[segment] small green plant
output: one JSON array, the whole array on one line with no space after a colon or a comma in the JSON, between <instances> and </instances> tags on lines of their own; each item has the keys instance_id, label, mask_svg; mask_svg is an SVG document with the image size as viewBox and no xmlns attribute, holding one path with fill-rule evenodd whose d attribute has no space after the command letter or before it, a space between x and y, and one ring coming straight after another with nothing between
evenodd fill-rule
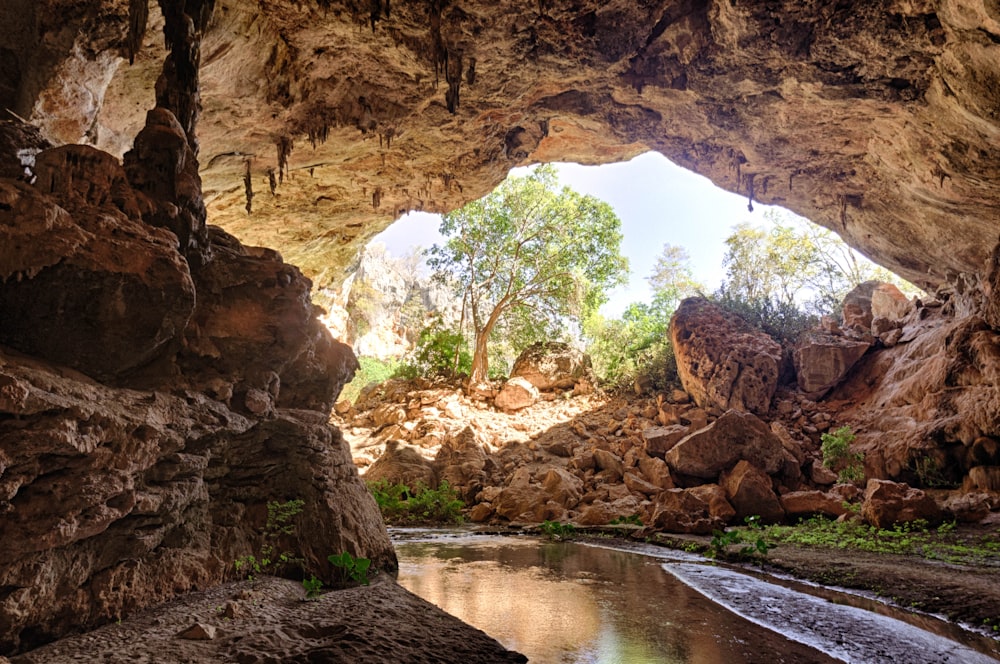
<instances>
[{"instance_id":1,"label":"small green plant","mask_svg":"<svg viewBox=\"0 0 1000 664\"><path fill-rule=\"evenodd\" d=\"M420 376L436 376L451 377L462 374L468 374L471 369L472 357L469 351L469 345L465 336L445 323L443 318L439 313L429 318L419 335L415 348L404 363L398 366L394 376L411 379Z\"/></svg>"},{"instance_id":2,"label":"small green plant","mask_svg":"<svg viewBox=\"0 0 1000 664\"><path fill-rule=\"evenodd\" d=\"M723 558L729 555L729 547L736 545L742 545L736 555L743 558L757 556L766 557L769 551L774 546L767 541L764 529L760 526L760 515L753 515L745 518L746 527L742 529L723 530L713 530L713 537L709 544L709 550L706 555L713 558Z\"/></svg>"},{"instance_id":3,"label":"small green plant","mask_svg":"<svg viewBox=\"0 0 1000 664\"><path fill-rule=\"evenodd\" d=\"M464 503L458 498L458 494L447 481L442 481L436 490L419 483L415 490L402 483L393 484L385 480L368 483L369 489L375 499L386 522L395 525L410 525L418 523L461 523Z\"/></svg>"},{"instance_id":4,"label":"small green plant","mask_svg":"<svg viewBox=\"0 0 1000 664\"><path fill-rule=\"evenodd\" d=\"M850 444L855 440L855 436L850 427L843 426L831 433L827 432L821 435L821 447L824 467L838 472L838 481L846 483L859 483L865 480L863 453L850 451Z\"/></svg>"},{"instance_id":5,"label":"small green plant","mask_svg":"<svg viewBox=\"0 0 1000 664\"><path fill-rule=\"evenodd\" d=\"M339 569L345 582L350 581L364 585L369 585L369 571L372 560L362 557L356 558L346 551L339 554L330 554L327 559L330 563Z\"/></svg>"},{"instance_id":6,"label":"small green plant","mask_svg":"<svg viewBox=\"0 0 1000 664\"><path fill-rule=\"evenodd\" d=\"M278 551L280 537L294 534L295 530L294 517L301 513L305 503L301 500L295 499L284 502L271 501L267 503L267 518L263 533L263 542L257 555L249 554L234 560L234 568L238 575L243 576L252 581L257 575L275 572L288 565L302 565L302 560L289 551Z\"/></svg>"},{"instance_id":7,"label":"small green plant","mask_svg":"<svg viewBox=\"0 0 1000 664\"><path fill-rule=\"evenodd\" d=\"M924 455L911 460L907 467L917 476L919 486L930 488L954 488L959 484L951 478L949 478L945 468L942 467L938 460L931 456Z\"/></svg>"},{"instance_id":8,"label":"small green plant","mask_svg":"<svg viewBox=\"0 0 1000 664\"><path fill-rule=\"evenodd\" d=\"M985 561L994 561L1000 551L1000 532L981 536L973 536L957 532L956 522L948 522L935 529L922 520L897 524L889 528L877 528L855 520L837 521L818 516L803 520L794 526L777 525L768 527L764 533L769 542L814 547L864 551L883 554L911 555L956 564L981 564Z\"/></svg>"},{"instance_id":9,"label":"small green plant","mask_svg":"<svg viewBox=\"0 0 1000 664\"><path fill-rule=\"evenodd\" d=\"M302 583L306 593L306 599L314 599L320 596L323 585L321 580L317 579L313 574L308 578L303 578Z\"/></svg>"},{"instance_id":10,"label":"small green plant","mask_svg":"<svg viewBox=\"0 0 1000 664\"><path fill-rule=\"evenodd\" d=\"M639 514L634 514L627 516L619 516L609 522L609 525L629 525L642 526L643 524Z\"/></svg>"},{"instance_id":11,"label":"small green plant","mask_svg":"<svg viewBox=\"0 0 1000 664\"><path fill-rule=\"evenodd\" d=\"M562 523L553 521L545 520L539 527L542 532L550 539L555 540L567 540L572 538L575 534L575 527L569 523Z\"/></svg>"},{"instance_id":12,"label":"small green plant","mask_svg":"<svg viewBox=\"0 0 1000 664\"><path fill-rule=\"evenodd\" d=\"M358 357L359 367L350 383L345 385L340 395L340 399L355 402L366 386L383 383L396 375L400 367L399 361L384 361L376 358L366 357Z\"/></svg>"}]
</instances>

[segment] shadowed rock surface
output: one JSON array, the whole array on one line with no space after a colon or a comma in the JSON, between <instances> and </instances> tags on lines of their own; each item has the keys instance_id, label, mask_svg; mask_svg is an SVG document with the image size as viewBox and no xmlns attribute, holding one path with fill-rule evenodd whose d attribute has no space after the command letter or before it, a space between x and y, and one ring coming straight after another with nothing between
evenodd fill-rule
<instances>
[{"instance_id":1,"label":"shadowed rock surface","mask_svg":"<svg viewBox=\"0 0 1000 664\"><path fill-rule=\"evenodd\" d=\"M310 276L345 268L364 242L406 209L447 211L490 191L513 165L559 159L595 163L621 160L651 149L756 203L781 204L839 233L853 246L923 287L963 279L975 283L996 240L998 148L1000 12L993 4L963 0L932 2L753 3L664 1L641 4L623 1L566 4L393 2L389 4L218 0L205 34L201 60L199 155L210 217L248 243L278 247ZM90 141L120 157L143 125L164 56L159 12L153 7L133 65L124 61L128 21L126 0L22 0L4 4L0 17L10 28L0 40L11 61L0 81L14 111L41 126L43 135L56 143ZM254 192L253 215L247 216L244 180L248 163Z\"/></svg>"},{"instance_id":2,"label":"shadowed rock surface","mask_svg":"<svg viewBox=\"0 0 1000 664\"><path fill-rule=\"evenodd\" d=\"M784 488L834 482L816 468L819 436L835 421L855 427L869 477L923 485L939 480L985 496L967 515L993 507L1000 482L998 360L1000 253L994 250L1000 207L1000 9L972 0L881 3L582 2L576 3L397 2L389 3L199 0L149 7L140 0L13 0L0 6L0 105L38 128L4 121L0 143L0 502L4 548L0 569L0 652L22 649L172 595L223 581L233 558L258 549L270 500L306 499L295 545L320 576L331 573L324 555L346 549L390 571L396 562L381 521L326 417L357 361L321 327L309 298L311 281L337 282L361 245L405 210L449 210L490 191L514 165L565 158L590 163L620 160L653 149L754 202L781 204L836 231L851 245L918 284L937 290L937 299L861 324L884 345L865 354L819 406L798 394L780 416L796 439L759 464ZM684 383L701 408L659 403L615 419L556 428L540 441L523 440L501 456L503 485L479 503L508 518L560 518L575 498L576 484L542 466L538 447L589 478L580 522L598 523L644 510L657 521L679 521L663 501L690 504L693 518L675 527L702 531L735 516L723 489L716 484L679 488L645 448L642 420L699 431L728 407L768 415L782 357L776 343L761 339L740 357L704 356L725 369ZM447 457L470 493L485 472L472 453ZM713 326L702 326L698 343L731 348ZM678 358L693 377L705 365L678 345ZM442 440L443 428L417 432L419 440ZM406 431L399 419L384 434Z\"/></svg>"}]
</instances>

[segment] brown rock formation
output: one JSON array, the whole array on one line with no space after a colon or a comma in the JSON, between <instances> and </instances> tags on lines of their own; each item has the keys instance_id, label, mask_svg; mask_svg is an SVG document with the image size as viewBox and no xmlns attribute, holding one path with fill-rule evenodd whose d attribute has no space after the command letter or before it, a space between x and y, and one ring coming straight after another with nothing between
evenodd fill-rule
<instances>
[{"instance_id":1,"label":"brown rock formation","mask_svg":"<svg viewBox=\"0 0 1000 664\"><path fill-rule=\"evenodd\" d=\"M133 605L221 579L226 556L253 549L263 504L294 489L310 498L309 519L325 521L313 539L299 543L320 566L329 547L354 548L391 567L389 543L323 418L354 361L319 329L308 302L308 281L273 254L244 249L207 227L207 214L248 243L274 245L309 275L332 280L366 239L407 209L446 210L487 192L516 164L567 158L590 162L618 160L652 148L753 201L783 204L840 233L852 245L922 286L943 286L944 307L916 309L891 336L894 347L865 358L847 389L869 398L850 413L869 474L917 481L937 467L946 480L994 490L998 481L997 265L995 221L1000 213L998 119L1000 15L994 4L959 1L874 3L581 2L575 5L415 2L337 5L329 2L164 1L143 38L142 0L14 0L0 5L0 96L11 111L39 125L41 137L21 129L1 173L23 179L0 181L1 343L61 364L57 367L4 353L4 379L0 379L4 580L0 585L2 648L34 643L70 626L105 621ZM777 376L776 348L762 341L735 355L706 353L696 359L704 388L689 387L705 410L734 407L764 414ZM626 487L595 486L595 454L553 439L592 483L594 520L639 503ZM510 488L509 514L563 515L538 482L526 476ZM697 530L723 521L690 489L669 495L696 515L680 526ZM594 427L578 437L617 449L642 436L621 419L615 433ZM112 159L84 148L58 148L33 159L44 143L89 142L125 158L123 179ZM516 445L502 461L512 467L534 456L535 450ZM692 427L707 425L708 412L687 412ZM170 55L158 46L161 27Z\"/></svg>"},{"instance_id":2,"label":"brown rock formation","mask_svg":"<svg viewBox=\"0 0 1000 664\"><path fill-rule=\"evenodd\" d=\"M716 479L722 471L730 469L743 459L771 474L777 473L783 463L783 448L780 440L770 430L766 424L753 415L731 410L707 427L691 434L676 444L665 456L666 463L677 473L705 479Z\"/></svg>"},{"instance_id":3,"label":"brown rock formation","mask_svg":"<svg viewBox=\"0 0 1000 664\"><path fill-rule=\"evenodd\" d=\"M3 453L0 499L6 510L0 524L0 585L5 589L0 606L0 648L7 651L34 645L65 633L70 628L96 625L181 592L214 584L231 575L234 559L259 551L267 502L301 499L306 502L295 533L285 544L305 557L309 566L333 580L326 558L330 551L350 550L392 568L395 559L374 504L358 478L339 435L327 426L324 412L277 410L273 419L261 421L232 412L221 402L193 392L142 391L105 387L71 371L9 353L0 353L0 449Z\"/></svg>"},{"instance_id":4,"label":"brown rock formation","mask_svg":"<svg viewBox=\"0 0 1000 664\"><path fill-rule=\"evenodd\" d=\"M619 160L652 148L753 201L782 204L842 234L850 243L923 286L980 272L996 237L997 194L992 187L1000 157L994 140L1000 16L992 5L967 2L809 5L787 1L763 5L669 2L646 4L584 2L573 6L497 5L476 0L442 6L403 2L375 7L284 0L265 4L219 0L200 51L202 112L198 135L211 217L250 243L281 247L286 257L316 276L328 265L346 266L357 246L405 209L445 210L489 191L514 164L567 158L590 163ZM0 81L14 111L40 124L46 136L60 143L90 139L120 156L141 124L164 58L157 31L163 19L153 8L147 37L134 36L135 65L122 64L128 22L125 1L46 0L5 4L0 15L8 29L0 44L11 63ZM252 217L246 216L243 178L248 162L256 197ZM165 75L156 96L179 117L196 115L195 108L169 106ZM187 30L174 29L170 47L186 53ZM176 58L176 86L184 88L184 58ZM274 195L266 193L270 170L278 181ZM191 22L192 33L205 26L198 14Z\"/></svg>"},{"instance_id":5,"label":"brown rock formation","mask_svg":"<svg viewBox=\"0 0 1000 664\"><path fill-rule=\"evenodd\" d=\"M511 378L519 377L527 381L540 391L570 389L590 374L590 358L567 344L559 342L538 342L525 349L515 361L511 371Z\"/></svg>"},{"instance_id":6,"label":"brown rock formation","mask_svg":"<svg viewBox=\"0 0 1000 664\"><path fill-rule=\"evenodd\" d=\"M865 521L877 528L888 528L897 523L909 522L920 519L934 526L941 521L942 514L940 509L933 499L922 490L912 488L907 485L884 480L873 479L869 481L864 493L861 514Z\"/></svg>"},{"instance_id":7,"label":"brown rock formation","mask_svg":"<svg viewBox=\"0 0 1000 664\"><path fill-rule=\"evenodd\" d=\"M800 390L808 396L815 398L823 395L842 380L847 373L871 346L870 342L849 339L845 337L813 332L806 335L797 342L793 354L797 383Z\"/></svg>"},{"instance_id":8,"label":"brown rock formation","mask_svg":"<svg viewBox=\"0 0 1000 664\"><path fill-rule=\"evenodd\" d=\"M781 347L766 334L753 328L738 316L703 298L688 298L683 301L670 319L670 333L680 379L686 392L702 407L722 410L735 409L764 415L770 409L770 402L776 388L781 360Z\"/></svg>"},{"instance_id":9,"label":"brown rock formation","mask_svg":"<svg viewBox=\"0 0 1000 664\"><path fill-rule=\"evenodd\" d=\"M776 523L784 520L785 512L777 496L773 491L771 479L764 471L742 459L733 469L724 473L720 478L720 485L725 491L726 495L736 512L736 518L741 520L751 516L759 516L764 523Z\"/></svg>"}]
</instances>

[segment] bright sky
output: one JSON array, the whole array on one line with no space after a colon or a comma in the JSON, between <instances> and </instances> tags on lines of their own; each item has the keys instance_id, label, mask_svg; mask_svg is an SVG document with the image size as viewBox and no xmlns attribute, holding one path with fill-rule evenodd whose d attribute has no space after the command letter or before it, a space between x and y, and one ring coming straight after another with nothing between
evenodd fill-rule
<instances>
[{"instance_id":1,"label":"bright sky","mask_svg":"<svg viewBox=\"0 0 1000 664\"><path fill-rule=\"evenodd\" d=\"M745 221L762 224L767 206L755 204L753 214L748 211L746 198L719 189L707 179L677 166L658 153L649 152L627 162L597 166L584 166L572 163L557 163L560 183L581 193L593 195L609 203L621 220L624 239L622 253L629 258L631 272L628 284L613 291L608 302L601 310L606 317L616 317L632 302L650 302L651 294L646 280L665 244L683 246L689 253L695 278L712 290L718 287L723 277L722 262L725 239L735 224ZM437 232L440 221L439 215L415 212L403 217L372 241L384 243L392 255L402 256L415 246L428 247L442 239ZM515 169L514 174L524 173L522 169Z\"/></svg>"}]
</instances>

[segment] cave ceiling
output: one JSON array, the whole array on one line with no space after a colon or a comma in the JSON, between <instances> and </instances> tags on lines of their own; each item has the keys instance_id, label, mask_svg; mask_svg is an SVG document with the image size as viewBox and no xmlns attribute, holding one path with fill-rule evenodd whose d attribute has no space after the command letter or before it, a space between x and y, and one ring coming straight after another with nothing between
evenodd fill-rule
<instances>
[{"instance_id":1,"label":"cave ceiling","mask_svg":"<svg viewBox=\"0 0 1000 664\"><path fill-rule=\"evenodd\" d=\"M994 0L790 2L586 0L522 2L469 0L272 1L218 0L201 48L200 166L209 220L249 243L273 247L321 283L337 281L362 245L407 210L448 211L487 193L517 165L562 160L592 164L620 161L652 149L754 203L782 205L837 232L863 253L920 285L932 287L980 272L997 239L1000 208L1000 3ZM11 111L33 123L54 143L88 142L121 158L144 123L164 56L162 21L153 2L147 31L132 65L127 58L128 6L124 0L10 0L0 7L0 18L8 28L0 37L0 96ZM248 214L245 180L248 167L254 197Z\"/></svg>"}]
</instances>

